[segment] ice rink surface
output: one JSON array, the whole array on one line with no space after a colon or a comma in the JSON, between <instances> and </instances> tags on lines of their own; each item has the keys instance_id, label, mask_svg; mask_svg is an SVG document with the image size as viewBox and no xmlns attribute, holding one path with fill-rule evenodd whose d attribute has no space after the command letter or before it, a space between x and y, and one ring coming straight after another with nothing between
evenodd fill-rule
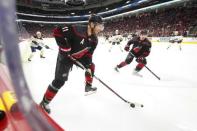
<instances>
[{"instance_id":1,"label":"ice rink surface","mask_svg":"<svg viewBox=\"0 0 197 131\"><path fill-rule=\"evenodd\" d=\"M72 71L70 73L69 79L60 90L50 105L52 112L50 116L56 120L66 131L197 131L197 62L196 58L197 54L197 45L182 45L182 49L181 52L176 44L169 49L166 49L169 43L153 43L151 54L147 58L147 66L162 79L160 81L155 77L145 68L139 73L143 75L142 78L132 75L133 70L137 64L135 60L129 65L121 69L119 73L114 71L114 67L126 58L127 52L121 52L117 46L113 47L111 52L108 51L110 47L104 40L100 40L94 55L93 60L96 66L95 75L101 79L113 89L127 100L133 102L139 102L144 104L145 108L138 108L134 109L120 99L95 79L93 85L97 87L98 89L97 93L89 96L84 96L84 71L74 66ZM55 67L58 50L56 45L54 39L45 39L46 44L55 50L45 50L46 59L41 59L38 51L30 63L26 62L23 62L23 66L27 81L33 97L38 104L42 99L47 87L52 81L54 77ZM20 43L23 59L26 58L28 47L24 46L27 42ZM122 48L126 44L126 40L122 42Z\"/></svg>"}]
</instances>

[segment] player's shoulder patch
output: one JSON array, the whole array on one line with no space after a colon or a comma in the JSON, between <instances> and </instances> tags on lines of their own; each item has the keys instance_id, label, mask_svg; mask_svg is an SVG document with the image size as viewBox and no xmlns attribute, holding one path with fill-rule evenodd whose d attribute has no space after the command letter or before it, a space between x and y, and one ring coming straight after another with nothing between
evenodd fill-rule
<instances>
[{"instance_id":1,"label":"player's shoulder patch","mask_svg":"<svg viewBox=\"0 0 197 131\"><path fill-rule=\"evenodd\" d=\"M66 32L70 29L69 28L68 26L64 26L63 28L62 26L62 31L65 32Z\"/></svg>"}]
</instances>

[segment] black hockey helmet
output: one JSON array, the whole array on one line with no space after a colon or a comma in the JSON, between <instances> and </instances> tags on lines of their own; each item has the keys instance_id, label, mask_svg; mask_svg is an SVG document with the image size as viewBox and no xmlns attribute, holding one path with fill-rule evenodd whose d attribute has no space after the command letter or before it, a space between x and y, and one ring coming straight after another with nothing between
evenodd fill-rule
<instances>
[{"instance_id":1,"label":"black hockey helmet","mask_svg":"<svg viewBox=\"0 0 197 131\"><path fill-rule=\"evenodd\" d=\"M91 16L90 14L89 20L89 24L91 22L96 23L103 24L103 20L101 16L100 15L92 14Z\"/></svg>"},{"instance_id":2,"label":"black hockey helmet","mask_svg":"<svg viewBox=\"0 0 197 131\"><path fill-rule=\"evenodd\" d=\"M148 31L147 30L143 30L139 33L142 35L148 35Z\"/></svg>"}]
</instances>

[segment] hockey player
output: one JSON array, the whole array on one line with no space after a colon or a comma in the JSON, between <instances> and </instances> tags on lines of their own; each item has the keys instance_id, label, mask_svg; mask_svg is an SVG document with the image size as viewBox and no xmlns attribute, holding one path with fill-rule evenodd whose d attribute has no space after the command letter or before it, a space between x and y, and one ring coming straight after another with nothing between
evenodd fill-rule
<instances>
[{"instance_id":1,"label":"hockey player","mask_svg":"<svg viewBox=\"0 0 197 131\"><path fill-rule=\"evenodd\" d=\"M105 42L108 41L109 41L109 39L110 35L108 34L106 34L105 36L104 34Z\"/></svg>"},{"instance_id":2,"label":"hockey player","mask_svg":"<svg viewBox=\"0 0 197 131\"><path fill-rule=\"evenodd\" d=\"M49 84L48 88L45 93L42 101L40 104L43 109L47 112L50 113L50 109L48 105L60 89L68 79L69 73L72 67L75 62L71 59L73 58L80 62L87 69L85 72L85 93L88 94L95 92L97 89L96 87L92 87L93 78L95 67L94 63L92 61L92 56L94 51L97 46L98 41L97 34L102 31L103 31L104 27L102 17L98 15L91 15L89 19L88 25L67 25L63 27L58 27L54 29L54 33L53 34L57 43L59 47L59 52L56 65L55 77L51 84Z\"/></svg>"},{"instance_id":3,"label":"hockey player","mask_svg":"<svg viewBox=\"0 0 197 131\"><path fill-rule=\"evenodd\" d=\"M166 48L169 49L173 44L177 43L179 46L180 52L182 50L181 45L181 44L183 40L183 36L181 35L179 35L178 31L175 31L172 37L170 38L169 43L170 43L168 47Z\"/></svg>"},{"instance_id":4,"label":"hockey player","mask_svg":"<svg viewBox=\"0 0 197 131\"><path fill-rule=\"evenodd\" d=\"M31 61L36 51L36 50L40 50L40 58L45 58L44 54L44 50L43 47L46 47L44 48L49 49L49 47L48 46L44 44L41 32L39 30L38 32L37 30L36 35L32 36L31 39L31 43L30 47L31 49L31 53L28 59L28 61Z\"/></svg>"},{"instance_id":5,"label":"hockey player","mask_svg":"<svg viewBox=\"0 0 197 131\"><path fill-rule=\"evenodd\" d=\"M123 48L122 50L120 43L121 43L123 39L124 38L120 35L119 30L116 30L114 35L110 38L111 48L110 46L109 52L111 52L113 46L117 44L122 52L123 52Z\"/></svg>"},{"instance_id":6,"label":"hockey player","mask_svg":"<svg viewBox=\"0 0 197 131\"><path fill-rule=\"evenodd\" d=\"M141 77L143 76L138 73L147 63L146 58L150 53L151 47L152 45L150 41L148 40L147 35L147 31L141 31L139 36L136 36L134 37L130 40L128 42L124 49L127 51L129 51L128 56L127 54L126 60L117 65L115 68L116 71L119 72L119 69L129 64L133 61L134 58L136 58L136 60L138 63L136 67L133 72L134 75L141 76ZM130 49L130 45L133 44L131 51Z\"/></svg>"}]
</instances>

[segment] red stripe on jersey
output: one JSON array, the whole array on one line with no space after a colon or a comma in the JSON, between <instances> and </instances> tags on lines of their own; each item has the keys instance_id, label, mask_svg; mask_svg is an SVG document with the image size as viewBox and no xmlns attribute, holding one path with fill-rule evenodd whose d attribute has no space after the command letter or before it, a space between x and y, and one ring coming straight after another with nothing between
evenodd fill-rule
<instances>
[{"instance_id":1,"label":"red stripe on jersey","mask_svg":"<svg viewBox=\"0 0 197 131\"><path fill-rule=\"evenodd\" d=\"M87 48L84 49L78 52L72 54L71 56L75 58L80 58L86 54L89 50L88 46Z\"/></svg>"},{"instance_id":2,"label":"red stripe on jersey","mask_svg":"<svg viewBox=\"0 0 197 131\"><path fill-rule=\"evenodd\" d=\"M67 52L71 51L71 48L61 48L60 46L59 50L66 52Z\"/></svg>"}]
</instances>

